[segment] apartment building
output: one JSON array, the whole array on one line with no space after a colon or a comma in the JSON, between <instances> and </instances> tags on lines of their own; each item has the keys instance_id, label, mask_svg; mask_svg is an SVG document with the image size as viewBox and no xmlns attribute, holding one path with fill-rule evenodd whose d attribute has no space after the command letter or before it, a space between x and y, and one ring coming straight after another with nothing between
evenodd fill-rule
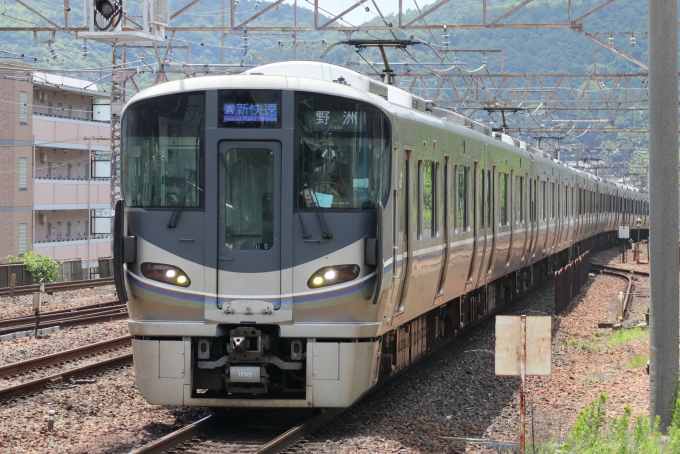
<instances>
[{"instance_id":1,"label":"apartment building","mask_svg":"<svg viewBox=\"0 0 680 454\"><path fill-rule=\"evenodd\" d=\"M29 250L58 260L82 258L84 267L95 266L98 257L110 256L109 220L110 216L109 153L109 140L110 136L108 94L97 90L96 83L27 69L0 70L0 158L0 251L0 259L9 254L20 255Z\"/></svg>"}]
</instances>

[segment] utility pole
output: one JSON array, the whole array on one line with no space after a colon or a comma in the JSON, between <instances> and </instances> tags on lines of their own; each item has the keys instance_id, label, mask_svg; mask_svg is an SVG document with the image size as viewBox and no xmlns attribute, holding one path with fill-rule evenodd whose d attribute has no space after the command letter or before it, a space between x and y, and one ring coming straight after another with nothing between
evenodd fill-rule
<instances>
[{"instance_id":1,"label":"utility pole","mask_svg":"<svg viewBox=\"0 0 680 454\"><path fill-rule=\"evenodd\" d=\"M126 61L126 54L125 44L112 43L111 98L110 104L111 114L110 132L111 130L110 144L111 148L110 161L110 202L111 210L113 210L117 201L121 198L121 189L120 172L121 168L120 149L121 125L121 113L125 103L125 82L126 78L124 70ZM110 230L113 235L113 225L114 219L111 215L111 225Z\"/></svg>"},{"instance_id":2,"label":"utility pole","mask_svg":"<svg viewBox=\"0 0 680 454\"><path fill-rule=\"evenodd\" d=\"M88 219L87 240L87 246L86 251L88 275L87 279L91 279L91 261L90 252L91 238L93 227L93 222L91 203L91 183L94 173L94 169L92 155L92 140L102 141L110 139L106 137L84 136L83 139L88 141L88 168L87 192L87 203Z\"/></svg>"},{"instance_id":3,"label":"utility pole","mask_svg":"<svg viewBox=\"0 0 680 454\"><path fill-rule=\"evenodd\" d=\"M650 200L650 280L651 284L650 323L650 420L660 417L661 429L667 429L671 423L675 400L675 392L678 381L679 278L678 237L678 106L677 102L678 84L678 49L677 0L648 0L648 17L649 93L650 155L649 164Z\"/></svg>"}]
</instances>

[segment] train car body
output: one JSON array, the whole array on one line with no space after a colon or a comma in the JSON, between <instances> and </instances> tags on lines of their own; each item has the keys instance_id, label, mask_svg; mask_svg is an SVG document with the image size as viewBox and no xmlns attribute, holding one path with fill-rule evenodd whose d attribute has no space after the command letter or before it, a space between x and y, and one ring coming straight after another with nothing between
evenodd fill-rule
<instances>
[{"instance_id":1,"label":"train car body","mask_svg":"<svg viewBox=\"0 0 680 454\"><path fill-rule=\"evenodd\" d=\"M611 234L621 224L648 229L647 194L576 170L527 145L399 89L342 67L315 62L289 62L262 66L240 75L205 77L165 83L140 92L126 106L121 124L123 199L116 206L114 250L118 294L128 300L136 380L147 401L157 404L237 407L343 407L351 405L384 376L406 367L442 338L459 332L495 311L549 273L575 257L594 240Z\"/></svg>"}]
</instances>

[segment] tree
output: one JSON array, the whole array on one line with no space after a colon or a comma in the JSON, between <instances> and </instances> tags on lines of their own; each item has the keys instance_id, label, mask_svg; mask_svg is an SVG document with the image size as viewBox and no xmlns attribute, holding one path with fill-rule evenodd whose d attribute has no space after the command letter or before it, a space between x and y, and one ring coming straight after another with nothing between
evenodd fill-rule
<instances>
[{"instance_id":1,"label":"tree","mask_svg":"<svg viewBox=\"0 0 680 454\"><path fill-rule=\"evenodd\" d=\"M23 256L18 258L11 255L5 257L11 262L22 262L26 268L32 275L34 282L39 283L51 283L56 282L59 272L59 267L58 262L51 258L43 256L39 254L35 255L32 251L28 251Z\"/></svg>"}]
</instances>

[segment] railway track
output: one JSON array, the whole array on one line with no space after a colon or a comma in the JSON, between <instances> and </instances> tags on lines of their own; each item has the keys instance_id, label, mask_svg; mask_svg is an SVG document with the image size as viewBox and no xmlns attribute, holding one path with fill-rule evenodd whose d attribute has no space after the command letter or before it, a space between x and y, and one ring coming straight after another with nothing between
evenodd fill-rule
<instances>
[{"instance_id":1,"label":"railway track","mask_svg":"<svg viewBox=\"0 0 680 454\"><path fill-rule=\"evenodd\" d=\"M67 361L74 359L111 351L130 344L132 337L128 335L48 355L6 365L0 367L0 377L6 378L31 371L62 365ZM132 354L122 354L117 356L90 364L56 372L44 377L34 379L18 384L0 388L0 400L8 400L26 394L39 391L55 383L63 382L70 379L90 375L108 369L126 365L132 362Z\"/></svg>"},{"instance_id":2,"label":"railway track","mask_svg":"<svg viewBox=\"0 0 680 454\"><path fill-rule=\"evenodd\" d=\"M66 282L45 284L45 291L63 291L110 285L114 285L114 278L101 278L99 279L95 279ZM40 285L27 285L23 286L15 287L14 292L14 296L29 294L40 291ZM9 296L10 292L10 287L5 287L0 289L0 296Z\"/></svg>"},{"instance_id":3,"label":"railway track","mask_svg":"<svg viewBox=\"0 0 680 454\"><path fill-rule=\"evenodd\" d=\"M604 265L592 263L590 265L590 270L603 274L619 277L627 281L627 288L624 293L623 312L623 318L626 319L634 296L643 297L649 297L649 292L642 292L634 293L635 285L633 277L636 275L645 277L649 277L649 272L640 271ZM609 325L608 323L601 323L600 326Z\"/></svg>"},{"instance_id":4,"label":"railway track","mask_svg":"<svg viewBox=\"0 0 680 454\"><path fill-rule=\"evenodd\" d=\"M117 300L68 309L41 313L39 321L38 328L45 328L55 326L68 326L80 324L112 320L127 317L128 314L126 305ZM4 319L0 319L0 335L8 334L15 332L32 330L36 328L36 315L24 316Z\"/></svg>"},{"instance_id":5,"label":"railway track","mask_svg":"<svg viewBox=\"0 0 680 454\"><path fill-rule=\"evenodd\" d=\"M294 443L300 438L311 433L343 412L346 409L329 409L320 414L309 416L309 410L294 410L289 409L269 410L242 410L226 411L212 414L194 423L188 425L132 452L129 454L160 454L172 449L190 453L210 452L212 454L252 453L267 454L277 453ZM266 425L261 422L268 421Z\"/></svg>"}]
</instances>

